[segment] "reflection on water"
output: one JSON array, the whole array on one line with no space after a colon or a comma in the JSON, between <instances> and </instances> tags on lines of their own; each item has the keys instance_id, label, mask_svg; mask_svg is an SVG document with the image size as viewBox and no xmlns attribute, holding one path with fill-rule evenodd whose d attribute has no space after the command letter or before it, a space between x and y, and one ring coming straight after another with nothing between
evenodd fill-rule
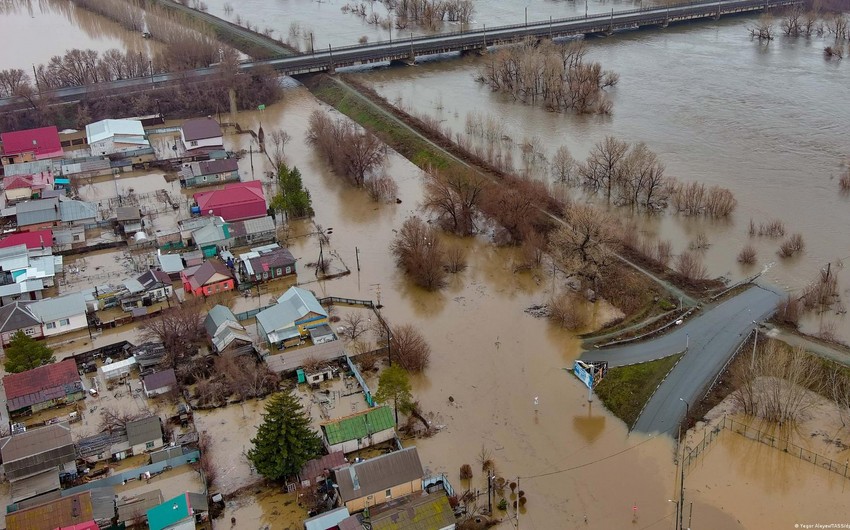
<instances>
[{"instance_id":1,"label":"reflection on water","mask_svg":"<svg viewBox=\"0 0 850 530\"><path fill-rule=\"evenodd\" d=\"M79 8L68 0L6 0L0 3L0 23L2 27L0 34L0 48L6 51L0 58L0 69L19 68L31 73L33 64L47 63L51 57L62 54L70 48L91 49L101 52L114 48L137 51L148 57L157 51L159 44L142 38L140 34L126 30L117 24L103 17Z\"/></svg>"},{"instance_id":2,"label":"reflection on water","mask_svg":"<svg viewBox=\"0 0 850 530\"><path fill-rule=\"evenodd\" d=\"M843 92L847 73L834 61L824 61L822 50L828 38L797 39L779 38L764 47L750 41L747 28L752 18L727 18L719 22L622 34L613 38L588 40L590 58L620 74L620 83L609 92L614 104L612 117L566 115L520 104L473 81L482 59L473 57L423 63L414 68L387 68L362 74L360 79L370 83L389 100L441 119L442 125L464 135L467 112L498 116L507 134L515 140L538 137L549 160L559 146L566 145L577 159L584 159L593 144L610 134L631 142L643 141L665 161L668 175L731 188L738 201L738 208L729 219L715 220L668 215L637 216L643 233L673 241L674 253L684 251L699 233L705 233L711 245L703 254L710 274L734 280L749 277L768 265L767 279L791 290L801 289L828 261L850 257L848 196L839 193L837 179L850 153L844 139L850 134L850 106L837 106L823 95ZM757 224L775 218L784 219L788 233L802 232L807 246L803 256L783 261L776 255L781 239L749 238L748 227L751 217ZM758 265L744 268L736 262L737 252L750 241L758 251ZM825 315L825 322L834 322L839 337L850 340L850 328L843 317ZM850 285L850 275L844 271L838 273L844 290ZM613 209L619 217L631 216L626 209ZM808 330L818 332L819 321L808 324Z\"/></svg>"}]
</instances>

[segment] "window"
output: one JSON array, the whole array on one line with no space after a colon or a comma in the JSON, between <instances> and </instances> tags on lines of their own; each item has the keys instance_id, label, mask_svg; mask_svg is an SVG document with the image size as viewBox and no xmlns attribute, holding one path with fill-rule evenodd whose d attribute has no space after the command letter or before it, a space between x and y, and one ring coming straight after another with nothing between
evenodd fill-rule
<instances>
[{"instance_id":1,"label":"window","mask_svg":"<svg viewBox=\"0 0 850 530\"><path fill-rule=\"evenodd\" d=\"M199 144L198 143L197 141L190 141L190 146L195 147Z\"/></svg>"},{"instance_id":2,"label":"window","mask_svg":"<svg viewBox=\"0 0 850 530\"><path fill-rule=\"evenodd\" d=\"M154 448L155 444L155 442L153 441L147 441L145 447L146 449L150 449Z\"/></svg>"},{"instance_id":3,"label":"window","mask_svg":"<svg viewBox=\"0 0 850 530\"><path fill-rule=\"evenodd\" d=\"M207 177L205 174L202 178L202 181L205 182L207 181Z\"/></svg>"},{"instance_id":4,"label":"window","mask_svg":"<svg viewBox=\"0 0 850 530\"><path fill-rule=\"evenodd\" d=\"M56 327L56 323L54 322L48 322L45 327L48 329L53 329Z\"/></svg>"},{"instance_id":5,"label":"window","mask_svg":"<svg viewBox=\"0 0 850 530\"><path fill-rule=\"evenodd\" d=\"M290 274L291 272L291 268L292 267L288 266L286 268L286 274Z\"/></svg>"},{"instance_id":6,"label":"window","mask_svg":"<svg viewBox=\"0 0 850 530\"><path fill-rule=\"evenodd\" d=\"M388 499L392 498L392 496L391 489L387 489L385 492L385 497Z\"/></svg>"},{"instance_id":7,"label":"window","mask_svg":"<svg viewBox=\"0 0 850 530\"><path fill-rule=\"evenodd\" d=\"M276 271L276 276L280 276L282 274L282 270L281 268L277 268Z\"/></svg>"},{"instance_id":8,"label":"window","mask_svg":"<svg viewBox=\"0 0 850 530\"><path fill-rule=\"evenodd\" d=\"M70 324L70 320L68 319L62 319L59 321L59 325L62 326L67 326Z\"/></svg>"},{"instance_id":9,"label":"window","mask_svg":"<svg viewBox=\"0 0 850 530\"><path fill-rule=\"evenodd\" d=\"M26 328L24 331L26 335L33 335L35 332L33 328Z\"/></svg>"}]
</instances>

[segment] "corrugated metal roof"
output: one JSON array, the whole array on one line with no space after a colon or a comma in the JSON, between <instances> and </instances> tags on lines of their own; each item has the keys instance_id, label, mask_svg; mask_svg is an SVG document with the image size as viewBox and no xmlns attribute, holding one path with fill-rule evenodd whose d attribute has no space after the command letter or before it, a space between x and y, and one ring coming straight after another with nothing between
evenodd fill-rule
<instances>
[{"instance_id":1,"label":"corrugated metal roof","mask_svg":"<svg viewBox=\"0 0 850 530\"><path fill-rule=\"evenodd\" d=\"M422 479L423 469L415 446L403 450L376 457L335 471L334 476L339 487L339 494L344 502L363 497L386 490L398 485Z\"/></svg>"},{"instance_id":2,"label":"corrugated metal roof","mask_svg":"<svg viewBox=\"0 0 850 530\"><path fill-rule=\"evenodd\" d=\"M44 323L55 321L64 318L68 318L86 313L85 294L80 292L63 295L58 297L45 299L37 301L29 306L29 310Z\"/></svg>"},{"instance_id":3,"label":"corrugated metal roof","mask_svg":"<svg viewBox=\"0 0 850 530\"><path fill-rule=\"evenodd\" d=\"M325 470L331 470L335 468L343 466L347 464L343 451L336 451L327 455L308 461L303 467L299 473L300 480L313 480L317 477L322 475Z\"/></svg>"},{"instance_id":4,"label":"corrugated metal roof","mask_svg":"<svg viewBox=\"0 0 850 530\"><path fill-rule=\"evenodd\" d=\"M7 530L52 530L74 524L84 523L94 519L94 513L91 491L86 491L24 510L10 513L6 515Z\"/></svg>"},{"instance_id":5,"label":"corrugated metal roof","mask_svg":"<svg viewBox=\"0 0 850 530\"><path fill-rule=\"evenodd\" d=\"M197 118L186 120L182 125L182 129L183 135L186 141L200 140L205 139L221 137L222 133L220 126L216 121L208 117Z\"/></svg>"},{"instance_id":6,"label":"corrugated metal roof","mask_svg":"<svg viewBox=\"0 0 850 530\"><path fill-rule=\"evenodd\" d=\"M163 435L161 421L159 417L154 415L144 418L128 422L126 425L128 440L131 446L156 440L161 440ZM144 380L147 382L147 378Z\"/></svg>"},{"instance_id":7,"label":"corrugated metal roof","mask_svg":"<svg viewBox=\"0 0 850 530\"><path fill-rule=\"evenodd\" d=\"M17 222L19 226L25 226L42 223L51 222L57 222L60 218L59 198L44 199L17 203L16 208Z\"/></svg>"},{"instance_id":8,"label":"corrugated metal roof","mask_svg":"<svg viewBox=\"0 0 850 530\"><path fill-rule=\"evenodd\" d=\"M86 134L89 144L107 139L117 135L138 136L144 137L145 132L141 122L137 120L119 119L107 119L86 125Z\"/></svg>"},{"instance_id":9,"label":"corrugated metal roof","mask_svg":"<svg viewBox=\"0 0 850 530\"><path fill-rule=\"evenodd\" d=\"M275 230L274 218L268 216L231 223L231 230L234 236L250 235L276 231Z\"/></svg>"},{"instance_id":10,"label":"corrugated metal roof","mask_svg":"<svg viewBox=\"0 0 850 530\"><path fill-rule=\"evenodd\" d=\"M148 522L150 530L161 530L191 516L193 513L187 493L183 493L168 500L157 506L152 508L147 511Z\"/></svg>"},{"instance_id":11,"label":"corrugated metal roof","mask_svg":"<svg viewBox=\"0 0 850 530\"><path fill-rule=\"evenodd\" d=\"M232 311L228 307L221 305L217 305L210 309L205 319L204 325L207 332L210 337L213 337L221 324L227 321L232 321L238 323L238 321Z\"/></svg>"},{"instance_id":12,"label":"corrugated metal roof","mask_svg":"<svg viewBox=\"0 0 850 530\"><path fill-rule=\"evenodd\" d=\"M26 308L33 302L29 301L16 301L11 304L0 307L0 333L14 331L39 324L39 322Z\"/></svg>"},{"instance_id":13,"label":"corrugated metal roof","mask_svg":"<svg viewBox=\"0 0 850 530\"><path fill-rule=\"evenodd\" d=\"M67 359L60 362L45 365L20 373L7 375L3 379L9 410L13 411L71 394L83 389L74 359Z\"/></svg>"},{"instance_id":14,"label":"corrugated metal roof","mask_svg":"<svg viewBox=\"0 0 850 530\"><path fill-rule=\"evenodd\" d=\"M389 406L381 406L355 414L323 423L322 428L329 445L335 445L347 441L365 438L376 433L396 427L392 412Z\"/></svg>"},{"instance_id":15,"label":"corrugated metal roof","mask_svg":"<svg viewBox=\"0 0 850 530\"><path fill-rule=\"evenodd\" d=\"M67 199L60 201L59 206L62 222L73 222L77 221L97 218L97 208L92 204L87 202Z\"/></svg>"},{"instance_id":16,"label":"corrugated metal roof","mask_svg":"<svg viewBox=\"0 0 850 530\"><path fill-rule=\"evenodd\" d=\"M138 517L142 517L146 518L146 512L153 507L157 506L163 502L163 497L160 489L151 490L128 498L124 498L118 501L117 505L118 517L118 522L128 522Z\"/></svg>"},{"instance_id":17,"label":"corrugated metal roof","mask_svg":"<svg viewBox=\"0 0 850 530\"><path fill-rule=\"evenodd\" d=\"M326 530L330 528L335 528L342 521L350 516L348 508L344 506L304 520L304 526L305 530Z\"/></svg>"},{"instance_id":18,"label":"corrugated metal roof","mask_svg":"<svg viewBox=\"0 0 850 530\"><path fill-rule=\"evenodd\" d=\"M36 429L32 429L0 440L0 453L2 457L7 478L11 481L22 479L75 460L75 451L69 425L63 422Z\"/></svg>"},{"instance_id":19,"label":"corrugated metal roof","mask_svg":"<svg viewBox=\"0 0 850 530\"><path fill-rule=\"evenodd\" d=\"M338 340L316 345L297 349L279 354L266 356L264 360L269 368L271 370L278 374L292 372L302 367L307 359L315 360L319 362L327 361L337 359L345 356L343 341Z\"/></svg>"},{"instance_id":20,"label":"corrugated metal roof","mask_svg":"<svg viewBox=\"0 0 850 530\"><path fill-rule=\"evenodd\" d=\"M148 392L171 386L175 386L177 382L174 369L169 368L169 369L151 374L145 377L143 380L144 387Z\"/></svg>"},{"instance_id":21,"label":"corrugated metal roof","mask_svg":"<svg viewBox=\"0 0 850 530\"><path fill-rule=\"evenodd\" d=\"M15 481L11 483L11 500L13 504L42 494L60 489L60 482L58 470L55 467L42 472L21 480Z\"/></svg>"},{"instance_id":22,"label":"corrugated metal roof","mask_svg":"<svg viewBox=\"0 0 850 530\"><path fill-rule=\"evenodd\" d=\"M456 523L456 518L446 495L442 492L426 495L409 497L401 504L387 509L377 514L373 511L370 515L372 530L440 530Z\"/></svg>"},{"instance_id":23,"label":"corrugated metal roof","mask_svg":"<svg viewBox=\"0 0 850 530\"><path fill-rule=\"evenodd\" d=\"M174 273L182 271L184 267L182 259L179 254L159 254L158 258L162 270L167 273Z\"/></svg>"},{"instance_id":24,"label":"corrugated metal roof","mask_svg":"<svg viewBox=\"0 0 850 530\"><path fill-rule=\"evenodd\" d=\"M7 132L0 134L0 139L3 145L3 154L11 156L29 152L34 152L37 158L47 155L54 155L57 151L61 155L62 149L57 126L47 126L45 127L24 130Z\"/></svg>"},{"instance_id":25,"label":"corrugated metal roof","mask_svg":"<svg viewBox=\"0 0 850 530\"><path fill-rule=\"evenodd\" d=\"M312 313L327 317L327 313L318 302L314 295L309 291L296 287L291 287L279 298L277 304L257 314L256 318L266 332L270 335L273 331L292 327L297 321Z\"/></svg>"}]
</instances>

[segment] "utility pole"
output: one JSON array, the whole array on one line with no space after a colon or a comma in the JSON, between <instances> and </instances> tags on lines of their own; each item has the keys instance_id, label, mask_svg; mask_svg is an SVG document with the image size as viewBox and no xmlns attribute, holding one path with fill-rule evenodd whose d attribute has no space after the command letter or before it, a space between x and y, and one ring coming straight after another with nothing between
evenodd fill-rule
<instances>
[{"instance_id":1,"label":"utility pole","mask_svg":"<svg viewBox=\"0 0 850 530\"><path fill-rule=\"evenodd\" d=\"M520 505L519 501L520 497L519 492L521 491L520 482L520 477L517 477L517 491L516 510L516 530L519 530L519 525Z\"/></svg>"},{"instance_id":2,"label":"utility pole","mask_svg":"<svg viewBox=\"0 0 850 530\"><path fill-rule=\"evenodd\" d=\"M755 326L753 332L754 330L754 343L752 355L751 360L751 368L750 366L751 372L754 368L755 359L756 353L758 333L758 325L754 320L753 323Z\"/></svg>"},{"instance_id":3,"label":"utility pole","mask_svg":"<svg viewBox=\"0 0 850 530\"><path fill-rule=\"evenodd\" d=\"M356 252L356 256L357 268L358 272L360 271L359 252L359 248L357 247L355 247Z\"/></svg>"}]
</instances>

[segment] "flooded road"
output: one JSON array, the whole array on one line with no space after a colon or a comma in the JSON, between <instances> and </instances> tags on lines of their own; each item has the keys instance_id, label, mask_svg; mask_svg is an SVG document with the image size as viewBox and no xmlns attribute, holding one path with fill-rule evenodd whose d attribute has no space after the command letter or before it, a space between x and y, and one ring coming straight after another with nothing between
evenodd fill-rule
<instances>
[{"instance_id":1,"label":"flooded road","mask_svg":"<svg viewBox=\"0 0 850 530\"><path fill-rule=\"evenodd\" d=\"M668 214L636 217L643 232L673 241L674 254L686 250L699 233L705 233L711 246L703 253L710 275L738 279L752 275L769 265L768 280L793 291L806 285L827 262L850 257L850 234L844 228L850 221L849 196L840 192L837 179L846 166L850 151L843 140L850 132L850 106L836 107L824 94L843 92L848 65L824 60L822 50L829 38L789 39L781 36L766 46L750 41L747 28L753 19L731 18L715 23L622 34L613 38L588 40L589 58L620 74L619 84L608 93L613 103L612 117L564 115L521 104L490 90L473 79L483 59L471 57L421 63L414 68L389 68L362 74L359 79L372 84L386 98L415 112L432 115L453 131L464 136L467 113L494 116L516 144L536 137L549 161L557 148L566 144L575 158L582 161L595 143L609 135L631 142L644 142L666 163L668 176L731 188L739 203L731 218L717 221ZM758 224L775 218L785 221L786 236L799 231L807 244L803 256L781 260L776 253L781 239L748 237L749 219ZM806 330L814 333L831 324L841 339L850 341L850 327L845 317L828 314L807 323ZM748 242L758 250L758 264L744 268L735 261L737 253ZM838 273L844 292L850 285L850 275L845 270ZM630 217L628 209L614 209L619 217ZM549 178L539 169L531 174L540 179Z\"/></svg>"},{"instance_id":2,"label":"flooded road","mask_svg":"<svg viewBox=\"0 0 850 530\"><path fill-rule=\"evenodd\" d=\"M0 23L3 29L0 33L0 49L7 50L0 58L0 69L20 68L32 76L32 66L48 62L54 55L63 55L65 51L73 48L92 49L101 52L114 48L124 51L137 51L148 57L157 50L158 44L142 38L141 34L134 33L103 17L79 8L68 0L6 0L0 3ZM7 52L14 49L14 53Z\"/></svg>"}]
</instances>

